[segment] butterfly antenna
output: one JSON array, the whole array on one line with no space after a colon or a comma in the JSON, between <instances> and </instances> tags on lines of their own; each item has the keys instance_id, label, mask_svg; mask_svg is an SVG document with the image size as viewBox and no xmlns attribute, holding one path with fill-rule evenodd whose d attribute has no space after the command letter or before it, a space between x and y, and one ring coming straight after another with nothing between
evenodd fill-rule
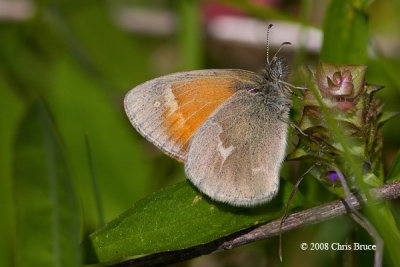
<instances>
[{"instance_id":1,"label":"butterfly antenna","mask_svg":"<svg viewBox=\"0 0 400 267\"><path fill-rule=\"evenodd\" d=\"M278 49L272 58L273 60L275 58L282 48L283 46L287 45L291 45L291 43L289 42L283 42L279 47Z\"/></svg>"},{"instance_id":2,"label":"butterfly antenna","mask_svg":"<svg viewBox=\"0 0 400 267\"><path fill-rule=\"evenodd\" d=\"M273 24L269 24L268 28L267 29L267 62L268 66L270 64L269 57L269 48L270 44L269 43L269 39L270 29L272 28Z\"/></svg>"}]
</instances>

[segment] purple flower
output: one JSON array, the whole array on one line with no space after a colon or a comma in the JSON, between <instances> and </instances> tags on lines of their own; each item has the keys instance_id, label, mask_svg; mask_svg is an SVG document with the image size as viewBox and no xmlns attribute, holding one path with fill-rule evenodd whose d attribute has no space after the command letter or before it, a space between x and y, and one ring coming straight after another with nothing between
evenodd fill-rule
<instances>
[{"instance_id":1,"label":"purple flower","mask_svg":"<svg viewBox=\"0 0 400 267\"><path fill-rule=\"evenodd\" d=\"M340 178L337 172L335 171L329 171L328 173L329 179L333 182L336 180L338 180L339 182Z\"/></svg>"}]
</instances>

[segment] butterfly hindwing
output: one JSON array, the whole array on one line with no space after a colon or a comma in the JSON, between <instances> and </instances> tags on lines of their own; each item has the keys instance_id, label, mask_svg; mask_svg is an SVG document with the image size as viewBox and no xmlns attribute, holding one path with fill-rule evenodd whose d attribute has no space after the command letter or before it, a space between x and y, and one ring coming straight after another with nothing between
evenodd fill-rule
<instances>
[{"instance_id":1,"label":"butterfly hindwing","mask_svg":"<svg viewBox=\"0 0 400 267\"><path fill-rule=\"evenodd\" d=\"M185 165L185 171L189 179L201 191L213 199L239 206L249 206L266 202L276 195L279 185L279 175L281 164L284 159L287 133L287 124L279 119L279 115L267 104L263 95L240 90L219 107L197 130L191 140Z\"/></svg>"}]
</instances>

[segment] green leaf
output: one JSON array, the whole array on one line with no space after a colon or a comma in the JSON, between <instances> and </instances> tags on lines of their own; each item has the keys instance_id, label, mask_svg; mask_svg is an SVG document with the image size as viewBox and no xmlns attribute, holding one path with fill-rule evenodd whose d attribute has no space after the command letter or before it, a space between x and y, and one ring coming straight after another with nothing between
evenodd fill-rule
<instances>
[{"instance_id":1,"label":"green leaf","mask_svg":"<svg viewBox=\"0 0 400 267\"><path fill-rule=\"evenodd\" d=\"M363 175L363 181L367 184L373 187L378 187L383 185L381 180L372 172L368 172Z\"/></svg>"},{"instance_id":2,"label":"green leaf","mask_svg":"<svg viewBox=\"0 0 400 267\"><path fill-rule=\"evenodd\" d=\"M388 264L384 266L397 266L400 262L400 255L398 252L398 247L400 243L400 232L398 228L397 224L393 216L393 212L390 208L389 202L386 202L379 205L371 207L366 207L365 212L384 241L385 248L384 251L385 254L389 255L388 259L390 259L392 264L390 265Z\"/></svg>"},{"instance_id":3,"label":"green leaf","mask_svg":"<svg viewBox=\"0 0 400 267\"><path fill-rule=\"evenodd\" d=\"M293 188L291 184L282 181L279 194L270 203L254 208L238 208L212 201L194 189L188 181L165 188L138 202L134 206L99 230L92 234L84 241L83 246L85 258L85 263L109 262L161 252L182 249L209 242L238 231L282 216L288 198ZM303 197L297 192L291 203L291 208L298 207L303 203Z\"/></svg>"},{"instance_id":4,"label":"green leaf","mask_svg":"<svg viewBox=\"0 0 400 267\"><path fill-rule=\"evenodd\" d=\"M15 189L16 231L16 266L80 266L79 239L79 224L78 211L68 169L64 157L62 148L53 124L43 104L36 103L30 110L20 126L15 147L14 176Z\"/></svg>"},{"instance_id":5,"label":"green leaf","mask_svg":"<svg viewBox=\"0 0 400 267\"><path fill-rule=\"evenodd\" d=\"M15 230L15 222L13 196L12 169L12 153L15 133L20 119L23 114L23 104L14 93L11 86L5 82L7 80L0 69L0 114L7 114L0 116L0 179L1 183L0 190L0 198L2 217L0 221L0 266L12 266L13 247L9 245L13 243Z\"/></svg>"},{"instance_id":6,"label":"green leaf","mask_svg":"<svg viewBox=\"0 0 400 267\"><path fill-rule=\"evenodd\" d=\"M49 8L49 22L62 39L63 43L67 45L71 53L99 82L103 83L109 87L108 89L124 91L128 88L132 88L133 85L141 83L145 77L150 78L148 73L149 65L149 52L153 51L154 47L153 42L149 39L145 41L119 29L113 18L118 16L112 15L114 12L110 12L110 5L105 1L86 1L84 5L77 1L58 1L53 3L55 8ZM159 44L160 40L156 40L155 44Z\"/></svg>"},{"instance_id":7,"label":"green leaf","mask_svg":"<svg viewBox=\"0 0 400 267\"><path fill-rule=\"evenodd\" d=\"M379 126L382 126L388 121L392 118L400 114L399 112L395 112L391 111L393 112L387 111L389 112L384 112L379 116L378 121Z\"/></svg>"},{"instance_id":8,"label":"green leaf","mask_svg":"<svg viewBox=\"0 0 400 267\"><path fill-rule=\"evenodd\" d=\"M200 15L199 7L200 9L199 1L195 0L181 0L177 1L179 13L180 25L180 45L181 57L183 60L181 69L184 70L191 69L195 69L202 68L203 64L202 59L204 58L203 51L202 28L199 13Z\"/></svg>"},{"instance_id":9,"label":"green leaf","mask_svg":"<svg viewBox=\"0 0 400 267\"><path fill-rule=\"evenodd\" d=\"M386 178L388 183L400 179L400 150L397 154L395 159L389 172L389 173Z\"/></svg>"},{"instance_id":10,"label":"green leaf","mask_svg":"<svg viewBox=\"0 0 400 267\"><path fill-rule=\"evenodd\" d=\"M273 8L268 5L262 5L255 2L244 0L219 0L216 2L220 2L233 8L246 12L246 14L249 14L254 17L260 18L267 19L271 20L272 19L288 21L298 21L297 18L284 12L280 9L276 8Z\"/></svg>"},{"instance_id":11,"label":"green leaf","mask_svg":"<svg viewBox=\"0 0 400 267\"><path fill-rule=\"evenodd\" d=\"M324 33L324 37L321 54L321 59L328 62L336 64L366 64L368 57L367 51L368 39L368 19L364 8L366 4L361 3L357 6L357 2L366 2L364 1L332 0L329 5L327 10L323 28Z\"/></svg>"},{"instance_id":12,"label":"green leaf","mask_svg":"<svg viewBox=\"0 0 400 267\"><path fill-rule=\"evenodd\" d=\"M87 131L90 138L91 153L103 209L105 220L109 221L125 210L135 201L147 195L154 181L151 172L157 173L157 167L152 167L149 155L142 145L143 140L130 124L128 119L122 110L123 96L117 97L114 103L99 84L93 81L81 67L68 57L63 58L50 70L53 78L48 82L51 89L47 94L46 98L52 110L70 158L71 168L75 175L74 180L82 193L79 200L83 208L85 222L91 231L98 228L97 217L98 219L93 183L91 178L84 136ZM117 110L116 105L122 109Z\"/></svg>"}]
</instances>

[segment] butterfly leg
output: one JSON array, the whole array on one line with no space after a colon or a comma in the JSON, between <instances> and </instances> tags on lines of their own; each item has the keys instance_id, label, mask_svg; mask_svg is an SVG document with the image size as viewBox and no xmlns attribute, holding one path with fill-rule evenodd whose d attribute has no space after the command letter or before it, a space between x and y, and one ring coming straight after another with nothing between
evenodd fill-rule
<instances>
[{"instance_id":1,"label":"butterfly leg","mask_svg":"<svg viewBox=\"0 0 400 267\"><path fill-rule=\"evenodd\" d=\"M296 124L287 119L282 116L282 115L281 113L278 117L278 119L288 124L295 129L301 134L304 136L309 136L301 130Z\"/></svg>"},{"instance_id":2,"label":"butterfly leg","mask_svg":"<svg viewBox=\"0 0 400 267\"><path fill-rule=\"evenodd\" d=\"M288 210L295 193L296 193L300 184L300 183L306 175L307 174L315 167L320 165L321 164L320 162L316 162L305 172L303 173L297 181L289 197L285 210L284 215L282 216L279 228L279 255L281 263L282 261L282 226L285 221L287 217Z\"/></svg>"}]
</instances>

